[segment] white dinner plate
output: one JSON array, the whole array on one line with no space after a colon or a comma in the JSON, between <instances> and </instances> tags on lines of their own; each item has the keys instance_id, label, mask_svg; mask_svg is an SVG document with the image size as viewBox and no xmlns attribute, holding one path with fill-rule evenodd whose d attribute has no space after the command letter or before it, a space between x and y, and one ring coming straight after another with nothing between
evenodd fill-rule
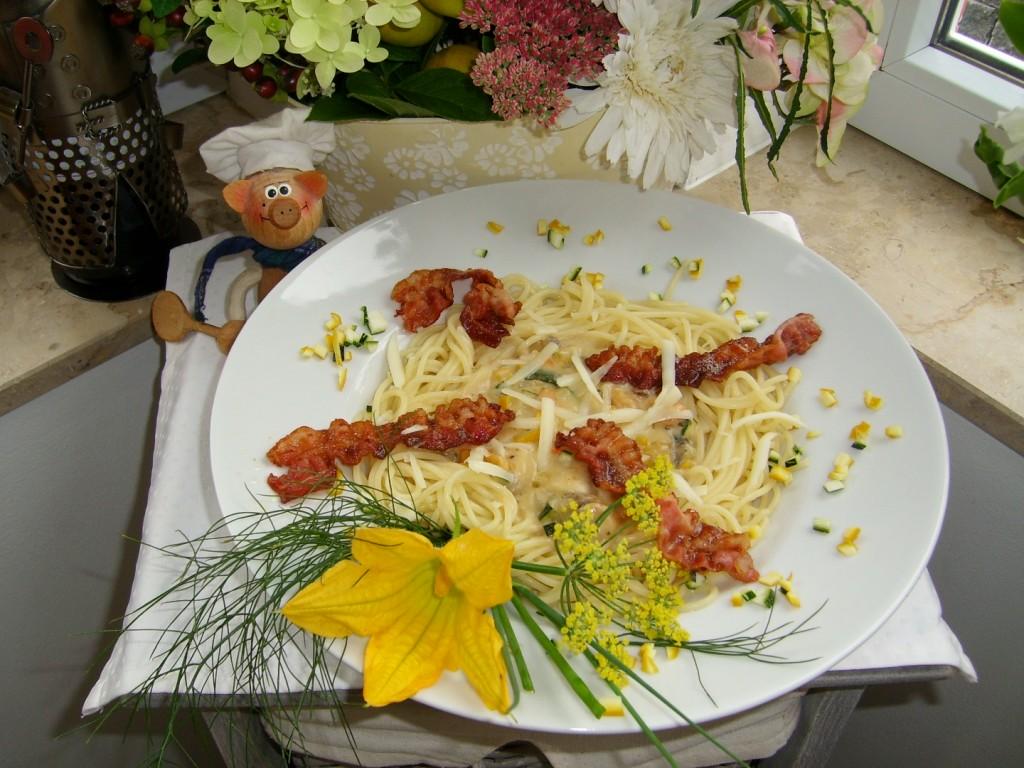
<instances>
[{"instance_id":1,"label":"white dinner plate","mask_svg":"<svg viewBox=\"0 0 1024 768\"><path fill-rule=\"evenodd\" d=\"M830 668L869 637L900 604L926 566L940 529L948 489L948 448L936 398L913 350L875 302L835 267L800 244L743 215L674 193L638 191L631 186L569 181L533 181L474 188L424 200L372 220L332 242L291 273L249 318L227 359L215 397L210 441L213 476L223 514L253 509L253 494L267 494L267 448L298 425L326 427L332 418L360 419L385 371L383 343L374 353L356 353L344 391L338 391L332 364L300 358L299 347L322 340L323 323L333 311L353 320L362 304L393 315L390 288L417 267L484 267L499 275L521 272L537 282L554 284L575 265L606 274L605 286L636 299L664 290L671 275L670 259L704 258L703 277L680 281L673 297L705 308L716 308L726 277L743 275L737 308L769 312L769 319L753 335L763 338L782 320L800 311L814 314L824 333L810 353L794 360L804 377L787 406L822 437L797 441L807 450L810 466L796 474L762 539L751 550L759 571L792 574L800 609L779 600L773 623L801 621L820 608L810 625L814 630L789 639L772 650L795 664L768 664L726 657L682 654L648 679L693 719L706 721L747 709L795 689ZM439 683L416 697L422 702L463 716L540 730L614 733L637 730L627 717L592 718L524 632L520 632L539 691L525 695L510 717L485 710L459 673L446 673ZM693 639L723 636L764 622L769 613L758 605L731 606L734 585L712 606L683 617ZM654 728L676 725L678 720L632 683L625 690ZM830 496L821 489L837 452L856 454L846 490ZM563 250L555 250L534 230L541 219L558 219L573 228ZM851 451L848 430L863 419L874 425L867 450ZM859 554L846 558L835 550L843 529L860 526ZM835 388L840 405L826 410L817 399L819 386ZM885 397L881 411L868 411L861 396L868 389ZM606 236L598 246L584 246L582 236L601 228ZM350 643L346 661L359 668L362 644ZM811 530L815 516L833 522L829 536ZM887 439L882 430L891 423L903 426L903 439ZM497 236L485 227L489 220L505 225ZM396 320L389 331L409 339ZM659 228L658 217L667 217L671 230ZM595 678L594 691L606 694Z\"/></svg>"}]
</instances>

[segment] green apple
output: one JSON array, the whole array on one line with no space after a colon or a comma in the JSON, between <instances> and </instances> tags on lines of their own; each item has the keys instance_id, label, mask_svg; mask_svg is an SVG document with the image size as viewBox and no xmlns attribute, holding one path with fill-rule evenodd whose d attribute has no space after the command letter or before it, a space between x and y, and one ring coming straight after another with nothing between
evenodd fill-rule
<instances>
[{"instance_id":1,"label":"green apple","mask_svg":"<svg viewBox=\"0 0 1024 768\"><path fill-rule=\"evenodd\" d=\"M457 18L462 12L464 5L464 0L421 0L422 5L426 6L430 10L436 14L452 18Z\"/></svg>"},{"instance_id":2,"label":"green apple","mask_svg":"<svg viewBox=\"0 0 1024 768\"><path fill-rule=\"evenodd\" d=\"M414 5L419 8L421 15L420 22L413 28L402 28L389 23L379 28L383 41L394 45L405 47L415 47L426 44L436 35L443 25L443 18L424 7L422 3L418 2Z\"/></svg>"},{"instance_id":3,"label":"green apple","mask_svg":"<svg viewBox=\"0 0 1024 768\"><path fill-rule=\"evenodd\" d=\"M482 51L476 46L464 44L453 44L429 57L424 64L424 69L441 68L448 68L468 74L477 56Z\"/></svg>"}]
</instances>

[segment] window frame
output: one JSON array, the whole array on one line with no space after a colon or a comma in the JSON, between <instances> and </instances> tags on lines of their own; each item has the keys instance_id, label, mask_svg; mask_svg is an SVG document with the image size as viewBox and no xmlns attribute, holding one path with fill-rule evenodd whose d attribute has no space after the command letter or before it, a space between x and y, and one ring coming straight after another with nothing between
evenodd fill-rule
<instances>
[{"instance_id":1,"label":"window frame","mask_svg":"<svg viewBox=\"0 0 1024 768\"><path fill-rule=\"evenodd\" d=\"M879 41L885 51L880 69L872 78L868 98L850 124L954 180L992 199L997 191L983 163L974 155L973 145L982 124L993 124L999 112L1024 105L1024 89L1004 78L935 46L932 41L943 10L943 0L891 0L885 4L888 17ZM1014 199L1006 207L1024 216L1024 206Z\"/></svg>"}]
</instances>

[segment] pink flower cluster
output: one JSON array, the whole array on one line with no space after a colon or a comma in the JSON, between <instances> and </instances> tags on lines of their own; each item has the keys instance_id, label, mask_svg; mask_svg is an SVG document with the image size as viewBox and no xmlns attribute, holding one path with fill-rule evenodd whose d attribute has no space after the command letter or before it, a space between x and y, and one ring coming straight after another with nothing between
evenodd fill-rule
<instances>
[{"instance_id":1,"label":"pink flower cluster","mask_svg":"<svg viewBox=\"0 0 1024 768\"><path fill-rule=\"evenodd\" d=\"M570 82L591 79L602 71L602 58L615 50L621 26L616 15L588 0L467 0L460 18L461 26L494 33L495 50L478 56L471 74L473 81L493 98L493 110L505 120L529 116L549 128L569 103L564 93Z\"/></svg>"}]
</instances>

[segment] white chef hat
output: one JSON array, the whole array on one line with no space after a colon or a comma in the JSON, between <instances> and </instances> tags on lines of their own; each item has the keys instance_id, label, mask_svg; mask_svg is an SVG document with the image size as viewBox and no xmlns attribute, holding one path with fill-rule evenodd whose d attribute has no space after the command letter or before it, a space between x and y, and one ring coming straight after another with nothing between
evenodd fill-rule
<instances>
[{"instance_id":1,"label":"white chef hat","mask_svg":"<svg viewBox=\"0 0 1024 768\"><path fill-rule=\"evenodd\" d=\"M202 144L199 150L209 173L226 183L272 168L292 168L311 171L335 146L334 125L322 122L305 122L310 110L306 107L291 107L282 110L269 117L244 126L228 128Z\"/></svg>"}]
</instances>

